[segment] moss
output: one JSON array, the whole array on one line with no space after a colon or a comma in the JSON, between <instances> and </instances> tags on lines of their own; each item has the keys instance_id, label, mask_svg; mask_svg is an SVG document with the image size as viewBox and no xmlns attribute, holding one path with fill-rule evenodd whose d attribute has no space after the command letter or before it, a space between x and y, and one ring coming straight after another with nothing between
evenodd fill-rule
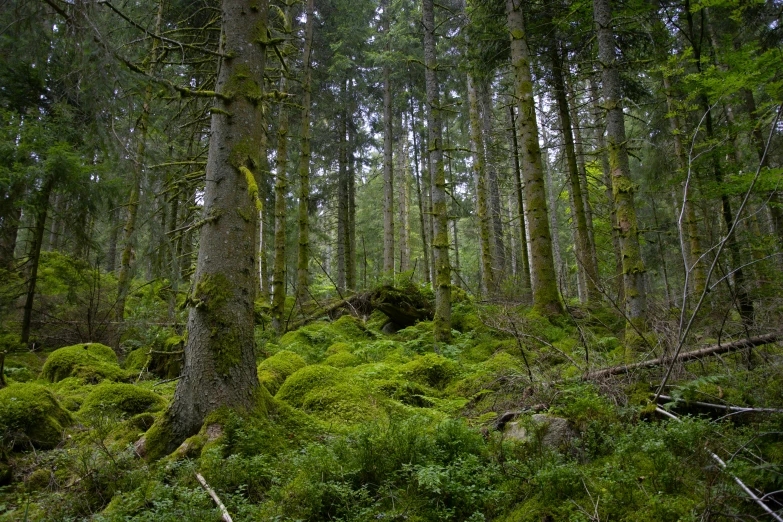
<instances>
[{"instance_id":1,"label":"moss","mask_svg":"<svg viewBox=\"0 0 783 522\"><path fill-rule=\"evenodd\" d=\"M73 420L69 412L62 407L52 393L44 387L38 384L13 384L4 389L0 390L0 431L13 449L16 446L27 447L28 440L35 448L50 449L58 445L61 439L64 428L72 424Z\"/></svg>"},{"instance_id":2,"label":"moss","mask_svg":"<svg viewBox=\"0 0 783 522\"><path fill-rule=\"evenodd\" d=\"M96 383L105 379L117 381L127 379L127 374L118 365L116 355L112 349L104 345L96 343L87 343L60 348L50 354L43 367L41 377L50 382L57 382L68 377L77 377L87 382Z\"/></svg>"},{"instance_id":3,"label":"moss","mask_svg":"<svg viewBox=\"0 0 783 522\"><path fill-rule=\"evenodd\" d=\"M168 454L168 449L174 437L172 422L170 415L166 410L146 432L139 446L143 447L142 457L149 461L154 461L160 459Z\"/></svg>"},{"instance_id":4,"label":"moss","mask_svg":"<svg viewBox=\"0 0 783 522\"><path fill-rule=\"evenodd\" d=\"M241 362L241 348L232 316L225 308L225 304L234 294L230 281L221 273L202 275L200 279L195 285L192 294L188 299L187 303L208 316L208 321L211 326L210 337L213 341L209 343L213 350L212 356L217 372L223 375L228 375L230 370Z\"/></svg>"},{"instance_id":5,"label":"moss","mask_svg":"<svg viewBox=\"0 0 783 522\"><path fill-rule=\"evenodd\" d=\"M275 394L289 376L304 367L306 363L302 357L295 353L285 350L283 350L266 359L259 364L258 369L259 380L271 394Z\"/></svg>"},{"instance_id":6,"label":"moss","mask_svg":"<svg viewBox=\"0 0 783 522\"><path fill-rule=\"evenodd\" d=\"M433 389L417 383L402 379L382 379L373 383L376 390L380 393L389 398L400 402L406 405L417 407L429 407L432 403L426 398L437 393Z\"/></svg>"},{"instance_id":7,"label":"moss","mask_svg":"<svg viewBox=\"0 0 783 522\"><path fill-rule=\"evenodd\" d=\"M333 331L346 342L352 342L372 339L376 336L358 319L349 315L344 315L339 318L330 325L330 329Z\"/></svg>"},{"instance_id":8,"label":"moss","mask_svg":"<svg viewBox=\"0 0 783 522\"><path fill-rule=\"evenodd\" d=\"M160 411L166 405L166 401L154 392L131 384L115 383L103 383L93 389L84 402L80 411L81 415L90 415L99 414L105 411L112 411L126 415L134 415L146 412Z\"/></svg>"},{"instance_id":9,"label":"moss","mask_svg":"<svg viewBox=\"0 0 783 522\"><path fill-rule=\"evenodd\" d=\"M234 72L229 78L225 86L224 93L227 97L234 98L237 96L242 96L254 105L260 102L262 97L262 90L253 73L247 65L239 64L234 67Z\"/></svg>"},{"instance_id":10,"label":"moss","mask_svg":"<svg viewBox=\"0 0 783 522\"><path fill-rule=\"evenodd\" d=\"M328 347L325 353L325 355L329 356L334 355L341 352L351 352L351 345L345 342L336 342Z\"/></svg>"},{"instance_id":11,"label":"moss","mask_svg":"<svg viewBox=\"0 0 783 522\"><path fill-rule=\"evenodd\" d=\"M317 365L311 365L301 369L289 377L277 392L275 398L283 400L296 407L301 407L308 393L315 389L327 387L339 383L342 373L340 370L329 366Z\"/></svg>"},{"instance_id":12,"label":"moss","mask_svg":"<svg viewBox=\"0 0 783 522\"><path fill-rule=\"evenodd\" d=\"M132 351L127 355L123 363L123 368L134 373L142 371L149 364L149 355L150 349L142 347Z\"/></svg>"},{"instance_id":13,"label":"moss","mask_svg":"<svg viewBox=\"0 0 783 522\"><path fill-rule=\"evenodd\" d=\"M260 199L259 198L259 190L253 174L248 168L241 166L240 170L245 177L246 182L248 186L248 196L252 202L253 202L257 212L261 212L263 207ZM248 218L246 221L250 221Z\"/></svg>"},{"instance_id":14,"label":"moss","mask_svg":"<svg viewBox=\"0 0 783 522\"><path fill-rule=\"evenodd\" d=\"M411 380L431 386L437 389L443 389L453 377L455 377L458 370L455 362L436 354L431 353L417 357L400 368L401 374L407 377Z\"/></svg>"},{"instance_id":15,"label":"moss","mask_svg":"<svg viewBox=\"0 0 783 522\"><path fill-rule=\"evenodd\" d=\"M325 365L331 366L339 368L350 367L359 365L362 362L360 358L349 352L339 352L328 357L324 362Z\"/></svg>"},{"instance_id":16,"label":"moss","mask_svg":"<svg viewBox=\"0 0 783 522\"><path fill-rule=\"evenodd\" d=\"M279 344L281 348L289 350L300 355L310 364L322 362L326 348L336 342L345 340L340 334L330 327L330 323L319 321L307 325L294 331L287 333L280 338Z\"/></svg>"},{"instance_id":17,"label":"moss","mask_svg":"<svg viewBox=\"0 0 783 522\"><path fill-rule=\"evenodd\" d=\"M377 402L367 387L349 381L314 389L307 393L302 403L302 409L307 412L329 423L336 422L340 424L356 424L373 419L378 413Z\"/></svg>"}]
</instances>

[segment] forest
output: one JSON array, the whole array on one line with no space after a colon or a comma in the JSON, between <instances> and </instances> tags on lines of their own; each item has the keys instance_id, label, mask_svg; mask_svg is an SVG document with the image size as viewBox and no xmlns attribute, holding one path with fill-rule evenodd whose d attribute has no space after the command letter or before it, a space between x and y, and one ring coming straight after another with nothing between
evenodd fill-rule
<instances>
[{"instance_id":1,"label":"forest","mask_svg":"<svg viewBox=\"0 0 783 522\"><path fill-rule=\"evenodd\" d=\"M0 22L0 521L533 521L783 521L783 0L1 0Z\"/></svg>"}]
</instances>

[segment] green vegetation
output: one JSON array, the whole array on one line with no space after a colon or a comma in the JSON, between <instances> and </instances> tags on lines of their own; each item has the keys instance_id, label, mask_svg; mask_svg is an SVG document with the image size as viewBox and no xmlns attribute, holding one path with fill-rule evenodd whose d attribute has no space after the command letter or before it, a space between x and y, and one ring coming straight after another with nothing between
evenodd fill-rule
<instances>
[{"instance_id":1,"label":"green vegetation","mask_svg":"<svg viewBox=\"0 0 783 522\"><path fill-rule=\"evenodd\" d=\"M60 348L49 355L42 369L41 377L49 382L55 383L69 377L76 377L94 384L106 379L114 381L123 380L127 377L126 373L119 367L116 355L112 349L107 346L96 343L87 343Z\"/></svg>"}]
</instances>

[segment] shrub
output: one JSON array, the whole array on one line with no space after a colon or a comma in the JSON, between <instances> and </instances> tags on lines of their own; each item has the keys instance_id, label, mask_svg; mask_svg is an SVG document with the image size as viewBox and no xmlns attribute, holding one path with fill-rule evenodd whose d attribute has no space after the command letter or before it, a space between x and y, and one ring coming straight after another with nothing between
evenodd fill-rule
<instances>
[{"instance_id":1,"label":"shrub","mask_svg":"<svg viewBox=\"0 0 783 522\"><path fill-rule=\"evenodd\" d=\"M117 357L113 350L107 346L96 343L88 343L70 346L58 349L50 354L43 367L41 377L50 382L57 382L68 377L78 377L87 382L97 383L105 379L117 381L126 379L127 375L119 366L117 362Z\"/></svg>"},{"instance_id":2,"label":"shrub","mask_svg":"<svg viewBox=\"0 0 783 522\"><path fill-rule=\"evenodd\" d=\"M16 446L25 446L28 441L36 448L49 449L58 445L62 436L63 428L72 424L72 416L59 403L51 392L42 386L34 384L13 384L4 389L0 390L0 431L9 442L12 449Z\"/></svg>"}]
</instances>

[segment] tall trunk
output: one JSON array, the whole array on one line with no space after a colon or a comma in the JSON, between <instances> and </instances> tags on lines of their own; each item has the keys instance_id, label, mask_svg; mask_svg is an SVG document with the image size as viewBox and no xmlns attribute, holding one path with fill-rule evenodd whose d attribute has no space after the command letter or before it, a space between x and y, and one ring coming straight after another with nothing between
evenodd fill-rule
<instances>
[{"instance_id":1,"label":"tall trunk","mask_svg":"<svg viewBox=\"0 0 783 522\"><path fill-rule=\"evenodd\" d=\"M258 213L257 249L258 257L258 273L260 293L259 297L265 304L269 304L270 292L270 285L268 267L268 249L267 238L268 234L267 230L268 226L268 188L269 164L267 155L268 145L267 133L268 127L267 119L264 117L263 131L260 137L260 149L259 153L260 161L256 183L259 188L259 200L262 206Z\"/></svg>"},{"instance_id":2,"label":"tall trunk","mask_svg":"<svg viewBox=\"0 0 783 522\"><path fill-rule=\"evenodd\" d=\"M346 268L346 283L348 290L357 291L356 248L356 235L355 220L356 210L355 165L356 161L353 153L354 145L353 130L354 132L353 122L350 122L347 127L348 143L349 152L348 157L347 188L348 188L347 237ZM354 110L351 110L351 116Z\"/></svg>"},{"instance_id":3,"label":"tall trunk","mask_svg":"<svg viewBox=\"0 0 783 522\"><path fill-rule=\"evenodd\" d=\"M559 296L553 254L546 200L547 199L542 166L534 99L529 49L527 43L522 10L520 0L506 0L507 19L511 40L511 57L515 82L515 89L519 107L518 127L522 140L521 161L524 178L531 246L531 277L534 307L546 313L556 315L563 312Z\"/></svg>"},{"instance_id":4,"label":"tall trunk","mask_svg":"<svg viewBox=\"0 0 783 522\"><path fill-rule=\"evenodd\" d=\"M575 246L580 282L580 286L585 290L579 294L584 302L592 302L600 300L600 294L596 286L598 280L597 271L590 248L590 241L581 182L579 174L572 130L572 126L563 71L563 63L562 50L558 50L558 43L553 40L550 46L551 58L553 66L552 71L555 95L561 127L561 131L565 152L571 198L572 217L575 228Z\"/></svg>"},{"instance_id":5,"label":"tall trunk","mask_svg":"<svg viewBox=\"0 0 783 522\"><path fill-rule=\"evenodd\" d=\"M106 260L105 270L110 273L113 273L116 268L117 244L119 232L119 216L120 208L115 207L110 210L110 217L109 242Z\"/></svg>"},{"instance_id":6,"label":"tall trunk","mask_svg":"<svg viewBox=\"0 0 783 522\"><path fill-rule=\"evenodd\" d=\"M399 269L400 273L407 272L410 268L410 238L409 205L410 196L409 191L410 167L407 134L407 124L404 112L402 118L402 131L400 135L398 150L398 198L399 234Z\"/></svg>"},{"instance_id":7,"label":"tall trunk","mask_svg":"<svg viewBox=\"0 0 783 522\"><path fill-rule=\"evenodd\" d=\"M393 122L391 84L391 68L387 61L383 67L383 123L384 127L383 150L383 171L384 189L383 218L384 228L383 271L384 275L393 279L394 275L394 222L393 218L394 204L393 200L394 184L393 155ZM384 0L380 3L383 10L381 30L386 40L385 49L387 56L390 52L390 45L388 0Z\"/></svg>"},{"instance_id":8,"label":"tall trunk","mask_svg":"<svg viewBox=\"0 0 783 522\"><path fill-rule=\"evenodd\" d=\"M689 281L691 290L697 297L703 292L706 281L704 263L700 258L702 254L702 250L698 227L698 222L693 202L694 184L685 179L682 183L683 189L683 214L685 230L680 230L683 241L687 243L687 248L682 247L686 258L686 268L690 273ZM673 99L671 81L669 77L664 74L664 86L669 114L669 121L674 142L675 155L680 176L688 176L688 165L682 141L682 132Z\"/></svg>"},{"instance_id":9,"label":"tall trunk","mask_svg":"<svg viewBox=\"0 0 783 522\"><path fill-rule=\"evenodd\" d=\"M565 295L570 295L569 282L569 278L564 276L565 266L562 256L559 239L560 237L557 216L557 202L559 195L555 190L556 185L553 179L553 168L549 161L547 154L542 161L542 167L544 170L546 194L550 211L548 215L550 228L552 236L552 241L553 259L557 281L564 286L563 290ZM545 126L543 129L543 139L544 147L548 150L551 145L550 139Z\"/></svg>"},{"instance_id":10,"label":"tall trunk","mask_svg":"<svg viewBox=\"0 0 783 522\"><path fill-rule=\"evenodd\" d=\"M430 266L428 232L426 222L425 210L426 206L422 192L422 185L419 167L419 161L417 135L415 124L415 116L413 106L412 96L409 96L411 123L411 131L413 139L414 174L416 186L420 225L420 232L422 240L422 249L424 282L431 283L430 274Z\"/></svg>"},{"instance_id":11,"label":"tall trunk","mask_svg":"<svg viewBox=\"0 0 783 522\"><path fill-rule=\"evenodd\" d=\"M29 268L28 282L25 301L23 309L23 318L20 339L21 343L26 344L29 342L30 331L40 257L44 237L45 227L48 211L50 195L54 186L54 178L51 177L45 180L36 198L37 206L33 230L33 234L28 261Z\"/></svg>"},{"instance_id":12,"label":"tall trunk","mask_svg":"<svg viewBox=\"0 0 783 522\"><path fill-rule=\"evenodd\" d=\"M314 0L307 0L307 16L305 28L305 40L303 56L303 77L302 81L303 91L301 130L300 161L299 171L300 181L298 228L297 287L297 299L300 305L308 300L309 290L309 222L310 182L310 163L311 159L310 142L311 70L310 59L313 35Z\"/></svg>"},{"instance_id":13,"label":"tall trunk","mask_svg":"<svg viewBox=\"0 0 783 522\"><path fill-rule=\"evenodd\" d=\"M489 206L492 228L492 250L495 287L501 282L506 269L506 257L503 236L502 215L498 175L496 164L492 157L492 151L494 151L493 128L492 124L493 108L490 83L486 82L481 87L482 123L484 136L487 180L487 187L489 191Z\"/></svg>"},{"instance_id":14,"label":"tall trunk","mask_svg":"<svg viewBox=\"0 0 783 522\"><path fill-rule=\"evenodd\" d=\"M348 205L347 162L346 122L347 116L344 109L338 121L338 169L337 192L337 272L336 283L339 293L344 295L346 287L346 269Z\"/></svg>"},{"instance_id":15,"label":"tall trunk","mask_svg":"<svg viewBox=\"0 0 783 522\"><path fill-rule=\"evenodd\" d=\"M274 215L275 219L274 230L274 253L272 287L272 304L271 308L272 326L278 334L282 334L286 293L286 276L287 272L286 257L286 224L288 187L287 172L287 152L289 125L289 117L286 105L281 103L279 107L277 131L277 145L275 165L276 176L274 189L275 197ZM288 83L287 75L283 74L280 80L280 92L286 92Z\"/></svg>"},{"instance_id":16,"label":"tall trunk","mask_svg":"<svg viewBox=\"0 0 783 522\"><path fill-rule=\"evenodd\" d=\"M606 106L606 118L609 158L613 197L617 216L617 220L623 263L623 278L626 316L638 329L646 328L646 295L644 283L645 266L642 260L638 235L638 226L634 200L634 185L631 179L622 104L620 76L616 58L611 9L609 0L594 0L593 5L600 59L603 69L603 79L604 102Z\"/></svg>"},{"instance_id":17,"label":"tall trunk","mask_svg":"<svg viewBox=\"0 0 783 522\"><path fill-rule=\"evenodd\" d=\"M131 264L133 253L133 243L136 226L144 166L150 109L153 91L152 83L148 83L145 90L144 101L142 105L142 111L137 123L138 141L133 167L132 184L127 205L127 217L123 232L123 246L118 277L117 301L115 311L115 318L117 322L124 322L125 304L130 284ZM150 60L147 72L151 74L156 70L158 57L157 52L159 40L153 38L150 54ZM155 32L159 35L162 21L164 2L160 0L157 15Z\"/></svg>"},{"instance_id":18,"label":"tall trunk","mask_svg":"<svg viewBox=\"0 0 783 522\"><path fill-rule=\"evenodd\" d=\"M472 74L468 73L467 80L467 86L469 105L470 131L473 153L473 168L476 187L476 204L479 233L479 240L482 275L482 293L496 292L496 288L492 261L492 253L490 243L491 234L487 192L488 181L486 173L486 158L480 118L477 89Z\"/></svg>"},{"instance_id":19,"label":"tall trunk","mask_svg":"<svg viewBox=\"0 0 783 522\"><path fill-rule=\"evenodd\" d=\"M0 269L12 270L14 265L17 238L22 212L22 206L18 203L24 192L24 185L18 181L12 184L7 191L3 193L0 199Z\"/></svg>"},{"instance_id":20,"label":"tall trunk","mask_svg":"<svg viewBox=\"0 0 783 522\"><path fill-rule=\"evenodd\" d=\"M619 229L617 225L617 216L612 189L611 172L604 134L605 126L602 107L595 78L590 77L590 93L593 110L593 121L595 137L602 168L602 178L605 188L605 192L609 209L610 219L612 244L615 263L615 274L613 278L615 285L616 303L621 304L625 302L625 298L623 278L622 252L620 242Z\"/></svg>"},{"instance_id":21,"label":"tall trunk","mask_svg":"<svg viewBox=\"0 0 783 522\"><path fill-rule=\"evenodd\" d=\"M433 0L422 0L422 9L424 32L424 51L426 91L428 107L428 130L429 168L431 179L431 188L433 228L433 261L435 276L435 294L434 339L437 347L440 343L448 343L451 339L451 296L448 227L445 172L443 161L443 148L441 114L437 69L434 6Z\"/></svg>"},{"instance_id":22,"label":"tall trunk","mask_svg":"<svg viewBox=\"0 0 783 522\"><path fill-rule=\"evenodd\" d=\"M223 0L221 54L232 57L221 61L215 91L227 97L214 100L220 111L213 111L206 176L207 182L203 199L205 224L201 227L198 257L193 288L188 298L189 314L182 378L178 382L173 401L168 410L146 434L146 446L149 458L157 458L173 450L186 438L196 433L210 413L222 407L235 408L262 414L266 412L264 398L258 384L253 331L254 302L257 291L255 265L256 254L254 238L257 230L258 190L254 180L254 171L260 167L260 137L264 130L263 110L257 99L263 96L265 45L257 36L266 34L267 0L260 0L250 10L244 0Z\"/></svg>"},{"instance_id":23,"label":"tall trunk","mask_svg":"<svg viewBox=\"0 0 783 522\"><path fill-rule=\"evenodd\" d=\"M525 297L529 297L531 292L531 285L527 235L524 204L522 176L519 158L519 150L516 123L516 116L514 110L513 104L509 104L509 114L511 134L511 141L513 148L513 155L514 175L516 195L516 210L520 240L519 252L520 262L520 278L522 294Z\"/></svg>"}]
</instances>

